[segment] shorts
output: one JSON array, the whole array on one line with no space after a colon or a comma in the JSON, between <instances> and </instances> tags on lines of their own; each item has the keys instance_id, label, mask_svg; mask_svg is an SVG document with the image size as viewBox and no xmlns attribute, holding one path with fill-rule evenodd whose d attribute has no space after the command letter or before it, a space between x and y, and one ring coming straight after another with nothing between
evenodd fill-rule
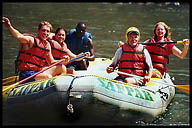
<instances>
[{"instance_id":1,"label":"shorts","mask_svg":"<svg viewBox=\"0 0 192 128\"><path fill-rule=\"evenodd\" d=\"M144 86L144 84L143 80L142 80L139 78L134 77L134 78L139 86ZM114 79L118 81L124 82L124 81L126 77L125 77L118 76Z\"/></svg>"},{"instance_id":2,"label":"shorts","mask_svg":"<svg viewBox=\"0 0 192 128\"><path fill-rule=\"evenodd\" d=\"M68 68L76 70L82 70L81 67L81 63L83 63L82 59L81 61L76 61L71 63L65 66ZM87 68L89 66L89 62L86 58L86 60Z\"/></svg>"},{"instance_id":3,"label":"shorts","mask_svg":"<svg viewBox=\"0 0 192 128\"><path fill-rule=\"evenodd\" d=\"M152 76L150 77L156 78L160 78L161 79L162 78L162 74L160 73L161 72L156 69L154 67L152 71Z\"/></svg>"},{"instance_id":4,"label":"shorts","mask_svg":"<svg viewBox=\"0 0 192 128\"><path fill-rule=\"evenodd\" d=\"M23 70L25 71L20 71L19 76L19 81L20 81L38 72L39 71L27 70ZM22 83L25 83L35 81L34 77L30 79Z\"/></svg>"}]
</instances>

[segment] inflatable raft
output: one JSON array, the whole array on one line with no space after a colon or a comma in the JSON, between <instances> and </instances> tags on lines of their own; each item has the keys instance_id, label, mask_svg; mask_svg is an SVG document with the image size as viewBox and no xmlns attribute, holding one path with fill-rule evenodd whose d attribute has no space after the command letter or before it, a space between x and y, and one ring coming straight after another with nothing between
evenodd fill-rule
<instances>
[{"instance_id":1,"label":"inflatable raft","mask_svg":"<svg viewBox=\"0 0 192 128\"><path fill-rule=\"evenodd\" d=\"M44 80L37 81L20 85L14 88L9 90L3 94L4 104L12 104L29 102L33 102L47 96L52 95L58 95L56 96L51 96L53 101L59 103L63 103L64 101L70 104L70 97L77 98L80 100L86 97L90 97L97 100L110 105L116 106L119 110L134 111L144 113L155 117L160 114L164 113L168 105L174 96L175 94L175 87L170 85L174 85L171 80L169 74L166 73L162 79L156 78L152 78L153 81L148 82L145 86L139 86L127 84L113 79L118 75L114 72L109 74L105 71L107 66L111 63L111 59L101 58L96 58L95 62L91 62L89 67L87 71L76 71L76 75L69 75L57 76L53 78ZM7 87L11 84L18 81L18 76L14 76L4 79L3 80L3 87ZM62 98L67 100L61 100Z\"/></svg>"}]
</instances>

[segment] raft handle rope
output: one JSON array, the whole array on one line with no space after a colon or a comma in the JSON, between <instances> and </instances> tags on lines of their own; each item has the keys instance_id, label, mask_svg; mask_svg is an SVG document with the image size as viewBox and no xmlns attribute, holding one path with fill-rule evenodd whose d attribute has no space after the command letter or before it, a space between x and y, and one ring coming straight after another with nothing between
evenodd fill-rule
<instances>
[{"instance_id":1,"label":"raft handle rope","mask_svg":"<svg viewBox=\"0 0 192 128\"><path fill-rule=\"evenodd\" d=\"M161 97L165 102L168 98L168 94L164 92L161 90L162 88L157 91L158 92L161 94Z\"/></svg>"},{"instance_id":2,"label":"raft handle rope","mask_svg":"<svg viewBox=\"0 0 192 128\"><path fill-rule=\"evenodd\" d=\"M76 76L69 74L67 74L67 76L71 76L75 78L74 79L82 77L94 77L98 78L112 82L119 84L121 84L127 86L135 87L144 89L145 90L154 93L152 94L157 94L155 93L159 91L155 91L145 88L147 86L140 86L126 83L119 81L106 78L95 75L86 75ZM73 84L73 81L75 80L72 80L71 84Z\"/></svg>"},{"instance_id":3,"label":"raft handle rope","mask_svg":"<svg viewBox=\"0 0 192 128\"><path fill-rule=\"evenodd\" d=\"M66 98L67 106L66 106L68 114L69 113L74 113L73 105L70 103L70 90L74 87L72 87L74 80L78 77L74 77L71 82L70 85L67 90L66 94Z\"/></svg>"},{"instance_id":4,"label":"raft handle rope","mask_svg":"<svg viewBox=\"0 0 192 128\"><path fill-rule=\"evenodd\" d=\"M74 113L73 105L70 103L70 91L72 88L73 83L76 78L87 77L94 77L101 78L101 79L117 83L125 85L130 86L130 84L125 83L115 80L113 80L106 78L95 75L86 75L76 76L69 74L66 75L74 77L73 80L72 80L70 85L68 89L66 95L67 95L66 99L67 97L67 104L68 102L67 109L68 114L70 114ZM162 100L162 104L163 106L163 101L166 101L168 98L168 94L162 91L162 89L170 87L168 86L160 88L156 91L155 91L145 88L145 86L141 86L133 85L131 86L135 87L139 88L138 87L150 92L153 92L151 93L156 94L158 91L161 95ZM163 112L163 107L162 110Z\"/></svg>"},{"instance_id":5,"label":"raft handle rope","mask_svg":"<svg viewBox=\"0 0 192 128\"><path fill-rule=\"evenodd\" d=\"M74 77L71 82L70 85L67 90L66 95L66 99L67 107L66 105L68 114L73 114L74 113L74 109L73 106L70 101L71 95L70 97L70 92L73 87L72 86L75 79L78 78L82 77L84 76L79 76L67 75L70 76Z\"/></svg>"}]
</instances>

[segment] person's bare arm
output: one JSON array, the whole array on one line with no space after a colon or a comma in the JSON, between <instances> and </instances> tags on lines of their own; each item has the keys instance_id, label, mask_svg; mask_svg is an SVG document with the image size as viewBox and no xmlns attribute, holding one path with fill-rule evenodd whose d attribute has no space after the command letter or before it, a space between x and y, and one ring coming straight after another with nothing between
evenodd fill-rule
<instances>
[{"instance_id":1,"label":"person's bare arm","mask_svg":"<svg viewBox=\"0 0 192 128\"><path fill-rule=\"evenodd\" d=\"M95 54L93 45L93 41L89 38L88 37L89 42L88 40L88 46L90 50L90 53L91 55L85 58L88 59L90 61L94 61L95 59Z\"/></svg>"},{"instance_id":2,"label":"person's bare arm","mask_svg":"<svg viewBox=\"0 0 192 128\"><path fill-rule=\"evenodd\" d=\"M189 44L187 43L187 39L186 39L182 41L184 42L183 43L184 47L182 51L175 46L173 46L172 50L173 54L182 59L186 56L188 49Z\"/></svg>"},{"instance_id":3,"label":"person's bare arm","mask_svg":"<svg viewBox=\"0 0 192 128\"><path fill-rule=\"evenodd\" d=\"M25 36L19 32L19 31L15 29L11 26L9 27L8 28L12 36L18 40L19 40L20 43L25 44L29 44L33 42L34 38L30 36Z\"/></svg>"},{"instance_id":4,"label":"person's bare arm","mask_svg":"<svg viewBox=\"0 0 192 128\"><path fill-rule=\"evenodd\" d=\"M3 17L2 20L4 24L5 24L12 36L18 40L20 41L18 42L25 44L29 44L29 47L32 47L34 40L34 38L30 36L25 36L22 34L12 26L9 19L5 17Z\"/></svg>"}]
</instances>

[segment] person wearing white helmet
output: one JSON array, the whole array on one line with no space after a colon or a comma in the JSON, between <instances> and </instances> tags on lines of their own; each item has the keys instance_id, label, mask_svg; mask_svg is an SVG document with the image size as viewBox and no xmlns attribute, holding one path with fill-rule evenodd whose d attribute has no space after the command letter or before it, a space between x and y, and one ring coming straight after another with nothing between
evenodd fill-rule
<instances>
[{"instance_id":1,"label":"person wearing white helmet","mask_svg":"<svg viewBox=\"0 0 192 128\"><path fill-rule=\"evenodd\" d=\"M147 82L150 81L151 76L153 67L151 62L151 58L147 50L140 44L138 44L138 42L140 38L140 34L139 30L135 27L131 27L127 29L125 36L127 43L125 43L119 48L117 50L113 59L112 64L107 67L106 71L109 73L113 72L115 68L118 68L118 71L143 77L145 78L143 79L141 79L138 77L129 76L118 73L119 76L115 78L117 80L136 85L144 85L146 81Z\"/></svg>"}]
</instances>

